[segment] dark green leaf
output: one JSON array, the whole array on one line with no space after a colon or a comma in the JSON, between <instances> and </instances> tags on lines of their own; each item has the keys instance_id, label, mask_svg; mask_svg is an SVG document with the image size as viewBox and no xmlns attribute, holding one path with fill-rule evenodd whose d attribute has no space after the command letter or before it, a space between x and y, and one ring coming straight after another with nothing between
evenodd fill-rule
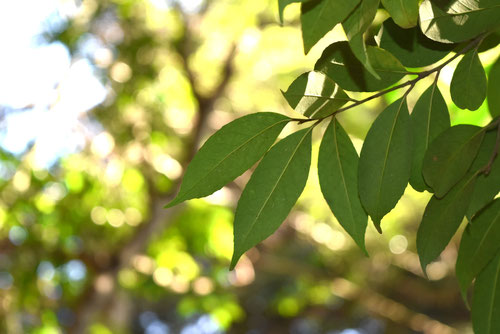
<instances>
[{"instance_id":1,"label":"dark green leaf","mask_svg":"<svg viewBox=\"0 0 500 334\"><path fill-rule=\"evenodd\" d=\"M448 193L444 197L440 199L435 196L433 196L427 205L417 233L417 250L422 268L425 271L426 266L440 255L456 232L464 217L466 209L469 203L474 186L476 175L475 173L464 178Z\"/></svg>"},{"instance_id":2,"label":"dark green leaf","mask_svg":"<svg viewBox=\"0 0 500 334\"><path fill-rule=\"evenodd\" d=\"M366 252L364 239L367 223L367 216L361 205L358 194L358 185L357 174L359 158L355 149L349 137L338 121L334 118L328 127L323 137L319 152L318 163L318 173L320 185L323 195L336 218L343 227L351 236L362 250Z\"/></svg>"},{"instance_id":3,"label":"dark green leaf","mask_svg":"<svg viewBox=\"0 0 500 334\"><path fill-rule=\"evenodd\" d=\"M453 101L459 108L473 110L479 109L486 97L487 89L487 81L486 74L477 54L477 50L471 50L461 59L454 72L450 86L450 93Z\"/></svg>"},{"instance_id":4,"label":"dark green leaf","mask_svg":"<svg viewBox=\"0 0 500 334\"><path fill-rule=\"evenodd\" d=\"M498 58L491 68L489 72L488 79L488 85L487 92L488 106L490 114L495 117L500 115L500 58Z\"/></svg>"},{"instance_id":5,"label":"dark green leaf","mask_svg":"<svg viewBox=\"0 0 500 334\"><path fill-rule=\"evenodd\" d=\"M465 41L473 38L484 32L489 31L493 29L500 24L498 19L500 16L500 5L498 0L424 0L419 8L420 24L423 33L428 37L436 41L444 43L453 43Z\"/></svg>"},{"instance_id":6,"label":"dark green leaf","mask_svg":"<svg viewBox=\"0 0 500 334\"><path fill-rule=\"evenodd\" d=\"M470 204L467 210L467 217L470 219L482 208L494 198L500 191L500 158L497 157L494 161L488 174L482 173L478 176ZM479 150L478 154L471 167L472 172L482 169L487 166L494 152L497 140L497 130L486 132L483 142Z\"/></svg>"},{"instance_id":7,"label":"dark green leaf","mask_svg":"<svg viewBox=\"0 0 500 334\"><path fill-rule=\"evenodd\" d=\"M419 4L419 0L382 0L382 4L389 13L393 19L395 23L401 27L406 29L414 27L417 25L419 12L418 10Z\"/></svg>"},{"instance_id":8,"label":"dark green leaf","mask_svg":"<svg viewBox=\"0 0 500 334\"><path fill-rule=\"evenodd\" d=\"M302 4L301 18L302 28L302 33L305 53L308 53L311 48L327 33L331 30L338 24L342 22L356 6L360 0L346 0L342 1L318 0L312 0Z\"/></svg>"},{"instance_id":9,"label":"dark green leaf","mask_svg":"<svg viewBox=\"0 0 500 334\"><path fill-rule=\"evenodd\" d=\"M358 179L359 185L359 195L363 206L371 217L376 227L380 231L380 221L397 203L404 192L410 176L412 152L412 137L410 120L406 100L402 98L392 104L383 111L374 122L367 135L360 155Z\"/></svg>"},{"instance_id":10,"label":"dark green leaf","mask_svg":"<svg viewBox=\"0 0 500 334\"><path fill-rule=\"evenodd\" d=\"M496 334L500 333L500 252L495 257L479 275L475 283L474 292L472 303L472 320L474 332L476 334Z\"/></svg>"},{"instance_id":11,"label":"dark green leaf","mask_svg":"<svg viewBox=\"0 0 500 334\"><path fill-rule=\"evenodd\" d=\"M396 58L386 51L377 47L367 46L367 52L372 66L379 75L380 79L376 78L367 71L361 63L357 60L347 42L336 42L329 46L323 53L321 57L315 65L315 69L324 73L335 81L342 88L349 91L356 91L369 92L383 89L398 81L407 73L405 69Z\"/></svg>"},{"instance_id":12,"label":"dark green leaf","mask_svg":"<svg viewBox=\"0 0 500 334\"><path fill-rule=\"evenodd\" d=\"M420 31L419 27L415 27L410 29L403 29L396 25L392 19L387 19L383 24L379 37L380 43L380 47L387 50L400 60L403 65L409 67L421 67L431 65L445 57L454 47L454 44L448 44L438 43L428 38Z\"/></svg>"},{"instance_id":13,"label":"dark green leaf","mask_svg":"<svg viewBox=\"0 0 500 334\"><path fill-rule=\"evenodd\" d=\"M456 273L463 296L466 296L466 292L473 280L496 254L500 249L500 199L497 199L484 210L477 215L467 227L461 239L456 265Z\"/></svg>"},{"instance_id":14,"label":"dark green leaf","mask_svg":"<svg viewBox=\"0 0 500 334\"><path fill-rule=\"evenodd\" d=\"M332 80L322 73L312 71L301 75L291 84L286 92L282 92L289 105L298 112L309 118L321 118L333 112L342 106L347 102L351 100L343 90Z\"/></svg>"},{"instance_id":15,"label":"dark green leaf","mask_svg":"<svg viewBox=\"0 0 500 334\"><path fill-rule=\"evenodd\" d=\"M450 127L450 119L446 103L439 90L436 84L433 84L421 95L414 108L411 115L411 122L413 130L414 142L414 147L412 163L412 170L410 179L410 183L415 190L419 191L430 190L423 178L422 171L423 160L425 153L430 143L441 133Z\"/></svg>"},{"instance_id":16,"label":"dark green leaf","mask_svg":"<svg viewBox=\"0 0 500 334\"><path fill-rule=\"evenodd\" d=\"M373 21L377 12L379 6L380 0L362 0L359 4L343 23L343 28L349 41L349 44L353 53L369 73L377 79L380 79L380 77L373 67L369 58L363 36L364 32L369 28Z\"/></svg>"},{"instance_id":17,"label":"dark green leaf","mask_svg":"<svg viewBox=\"0 0 500 334\"><path fill-rule=\"evenodd\" d=\"M235 213L234 228L234 251L231 263L232 270L243 253L272 234L279 226L286 217L302 192L307 180L310 165L311 153L311 127L297 132L278 142L265 156L254 172L242 193Z\"/></svg>"},{"instance_id":18,"label":"dark green leaf","mask_svg":"<svg viewBox=\"0 0 500 334\"><path fill-rule=\"evenodd\" d=\"M168 208L189 199L207 196L220 188L240 175L260 159L274 142L281 131L290 119L285 116L274 113L255 113L237 119L223 127L208 139L195 156L187 168L180 190L176 198L166 206Z\"/></svg>"},{"instance_id":19,"label":"dark green leaf","mask_svg":"<svg viewBox=\"0 0 500 334\"><path fill-rule=\"evenodd\" d=\"M280 23L283 23L284 10L289 4L296 3L305 2L310 0L278 0L279 14Z\"/></svg>"},{"instance_id":20,"label":"dark green leaf","mask_svg":"<svg viewBox=\"0 0 500 334\"><path fill-rule=\"evenodd\" d=\"M485 133L482 128L470 125L458 125L450 128L439 135L430 145L424 157L422 172L426 183L434 190L436 196L439 198L443 197L467 172L477 154Z\"/></svg>"}]
</instances>

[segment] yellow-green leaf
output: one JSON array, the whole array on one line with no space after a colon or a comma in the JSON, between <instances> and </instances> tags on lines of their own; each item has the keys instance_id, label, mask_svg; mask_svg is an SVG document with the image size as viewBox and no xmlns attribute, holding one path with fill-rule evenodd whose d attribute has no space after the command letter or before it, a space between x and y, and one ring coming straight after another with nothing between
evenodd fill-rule
<instances>
[{"instance_id":1,"label":"yellow-green leaf","mask_svg":"<svg viewBox=\"0 0 500 334\"><path fill-rule=\"evenodd\" d=\"M419 0L381 0L384 7L389 13L393 19L395 23L401 27L406 29L414 27L417 25L419 12L418 10L419 4Z\"/></svg>"}]
</instances>

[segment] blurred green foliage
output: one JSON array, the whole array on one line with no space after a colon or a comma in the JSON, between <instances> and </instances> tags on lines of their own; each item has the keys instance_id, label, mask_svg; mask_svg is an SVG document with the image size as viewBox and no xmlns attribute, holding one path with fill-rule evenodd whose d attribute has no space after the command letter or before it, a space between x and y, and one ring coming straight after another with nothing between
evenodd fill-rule
<instances>
[{"instance_id":1,"label":"blurred green foliage","mask_svg":"<svg viewBox=\"0 0 500 334\"><path fill-rule=\"evenodd\" d=\"M162 208L176 193L184 167L207 136L232 119L254 111L274 111L294 116L277 88L285 89L293 79L311 65L329 41L343 39L342 32L335 30L303 57L296 4L285 10L286 27L278 26L276 1L263 0L155 1L143 0L85 0L77 5L78 11L55 30L46 30L46 43L61 42L70 50L73 61L83 58L90 60L96 75L108 91L105 101L83 117L82 125L101 129L88 138L84 150L62 157L49 168L34 164L36 144L19 157L2 151L0 157L4 177L0 178L0 333L90 333L94 334L125 333L460 333L470 332L467 311L461 300L452 273L457 247L452 244L428 270L431 282L422 277L415 251L415 230L427 196L409 189L396 209L387 216L385 234L379 237L371 226L366 239L370 258L365 257L334 219L326 205L320 200L314 156L308 185L295 210L277 233L243 257L234 272L227 271L232 251L232 209L248 177L247 173L214 195L166 211ZM358 146L376 115L392 100L375 100L339 117ZM452 108L454 122L485 123L485 110L465 114ZM85 51L83 46L87 40L97 41L98 47ZM315 153L320 143L314 140Z\"/></svg>"}]
</instances>

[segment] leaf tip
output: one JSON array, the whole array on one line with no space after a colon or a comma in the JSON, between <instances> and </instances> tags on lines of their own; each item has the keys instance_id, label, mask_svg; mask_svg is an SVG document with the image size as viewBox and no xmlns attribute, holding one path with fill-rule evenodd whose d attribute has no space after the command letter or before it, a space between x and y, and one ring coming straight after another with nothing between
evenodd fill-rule
<instances>
[{"instance_id":1,"label":"leaf tip","mask_svg":"<svg viewBox=\"0 0 500 334\"><path fill-rule=\"evenodd\" d=\"M237 265L238 261L241 256L242 255L237 255L236 251L234 254L233 252L233 258L232 256L231 262L229 268L230 271L234 270L235 266Z\"/></svg>"}]
</instances>

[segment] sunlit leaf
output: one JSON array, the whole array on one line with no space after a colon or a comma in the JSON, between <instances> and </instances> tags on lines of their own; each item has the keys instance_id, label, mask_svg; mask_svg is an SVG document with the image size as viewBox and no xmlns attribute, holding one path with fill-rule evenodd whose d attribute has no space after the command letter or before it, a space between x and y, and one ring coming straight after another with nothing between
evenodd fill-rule
<instances>
[{"instance_id":1,"label":"sunlit leaf","mask_svg":"<svg viewBox=\"0 0 500 334\"><path fill-rule=\"evenodd\" d=\"M439 198L443 197L467 172L477 154L484 136L484 130L480 127L469 125L458 125L450 128L439 135L430 145L424 157L422 172L426 183L434 190L436 196Z\"/></svg>"},{"instance_id":2,"label":"sunlit leaf","mask_svg":"<svg viewBox=\"0 0 500 334\"><path fill-rule=\"evenodd\" d=\"M419 12L418 10L419 4L419 0L382 0L382 4L389 13L393 19L395 23L401 27L406 29L414 27L417 25Z\"/></svg>"},{"instance_id":3,"label":"sunlit leaf","mask_svg":"<svg viewBox=\"0 0 500 334\"><path fill-rule=\"evenodd\" d=\"M500 333L500 252L495 257L479 275L476 280L472 303L472 320L474 332L476 334L493 334Z\"/></svg>"},{"instance_id":4,"label":"sunlit leaf","mask_svg":"<svg viewBox=\"0 0 500 334\"><path fill-rule=\"evenodd\" d=\"M318 173L321 189L324 197L333 213L339 222L361 248L366 252L364 239L368 218L360 202L358 194L358 186L357 173L359 160L358 155L349 137L338 121L334 118L327 128L322 140L319 152L318 163Z\"/></svg>"},{"instance_id":5,"label":"sunlit leaf","mask_svg":"<svg viewBox=\"0 0 500 334\"><path fill-rule=\"evenodd\" d=\"M419 27L415 27L410 29L404 29L395 24L393 20L389 18L383 24L379 37L380 43L380 47L385 49L394 55L404 66L413 67L421 67L431 65L445 57L454 47L454 44L445 44L436 42L428 38L421 32Z\"/></svg>"},{"instance_id":6,"label":"sunlit leaf","mask_svg":"<svg viewBox=\"0 0 500 334\"><path fill-rule=\"evenodd\" d=\"M410 183L414 189L419 191L430 190L425 182L422 173L422 166L425 153L430 143L441 133L445 130L450 127L450 119L446 103L437 86L437 84L433 84L421 95L414 108L411 115L411 121L414 139L414 147Z\"/></svg>"},{"instance_id":7,"label":"sunlit leaf","mask_svg":"<svg viewBox=\"0 0 500 334\"><path fill-rule=\"evenodd\" d=\"M448 244L460 225L464 217L466 209L470 201L471 196L476 178L475 173L464 178L448 193L442 199L433 196L426 206L424 214L417 233L416 244L417 242L417 250L422 268L424 272L427 265L438 257Z\"/></svg>"},{"instance_id":8,"label":"sunlit leaf","mask_svg":"<svg viewBox=\"0 0 500 334\"><path fill-rule=\"evenodd\" d=\"M491 68L488 75L488 83L487 94L488 106L490 114L495 117L500 115L500 58L498 58Z\"/></svg>"},{"instance_id":9,"label":"sunlit leaf","mask_svg":"<svg viewBox=\"0 0 500 334\"><path fill-rule=\"evenodd\" d=\"M310 0L278 0L278 4L279 14L280 23L283 23L284 10L289 4L296 3L305 2Z\"/></svg>"},{"instance_id":10,"label":"sunlit leaf","mask_svg":"<svg viewBox=\"0 0 500 334\"><path fill-rule=\"evenodd\" d=\"M224 126L207 140L195 156L187 168L179 193L175 199L166 206L171 207L186 200L209 195L237 177L259 160L274 142L281 131L290 119L285 116L274 113L256 113L239 118Z\"/></svg>"},{"instance_id":11,"label":"sunlit leaf","mask_svg":"<svg viewBox=\"0 0 500 334\"><path fill-rule=\"evenodd\" d=\"M289 87L283 94L290 106L298 112L309 118L321 118L333 112L342 106L347 102L351 100L343 90L332 80L322 73L312 71L300 75Z\"/></svg>"},{"instance_id":12,"label":"sunlit leaf","mask_svg":"<svg viewBox=\"0 0 500 334\"><path fill-rule=\"evenodd\" d=\"M487 81L486 74L477 54L477 50L471 50L461 59L454 72L450 86L450 93L453 101L459 108L472 110L476 110L482 105L487 93Z\"/></svg>"},{"instance_id":13,"label":"sunlit leaf","mask_svg":"<svg viewBox=\"0 0 500 334\"><path fill-rule=\"evenodd\" d=\"M242 254L272 234L284 220L302 192L307 180L310 165L311 153L311 128L301 130L285 138L272 147L257 167L242 193L235 213L234 228L234 251L231 263L231 270L235 266Z\"/></svg>"},{"instance_id":14,"label":"sunlit leaf","mask_svg":"<svg viewBox=\"0 0 500 334\"><path fill-rule=\"evenodd\" d=\"M368 132L360 155L358 181L359 185L359 195L363 206L371 217L376 227L380 231L380 221L396 204L404 192L410 176L412 153L412 137L410 119L405 98L402 98L389 106L379 115Z\"/></svg>"},{"instance_id":15,"label":"sunlit leaf","mask_svg":"<svg viewBox=\"0 0 500 334\"><path fill-rule=\"evenodd\" d=\"M379 75L380 79L376 78L367 71L361 63L357 60L347 42L338 42L329 46L323 53L321 57L316 63L315 69L324 73L335 81L342 88L349 91L376 91L385 88L398 81L407 73L405 69L396 58L386 51L377 47L367 46L367 52L372 66Z\"/></svg>"},{"instance_id":16,"label":"sunlit leaf","mask_svg":"<svg viewBox=\"0 0 500 334\"><path fill-rule=\"evenodd\" d=\"M312 0L302 4L301 17L302 29L302 33L305 53L308 53L311 48L327 33L331 30L338 24L342 22L356 6L360 0L329 1L319 0Z\"/></svg>"},{"instance_id":17,"label":"sunlit leaf","mask_svg":"<svg viewBox=\"0 0 500 334\"><path fill-rule=\"evenodd\" d=\"M499 25L500 7L498 0L424 0L419 8L420 22L420 26L423 33L428 37L436 41L444 43L453 43L465 41L475 37L482 33L493 29Z\"/></svg>"},{"instance_id":18,"label":"sunlit leaf","mask_svg":"<svg viewBox=\"0 0 500 334\"><path fill-rule=\"evenodd\" d=\"M467 227L461 239L456 265L456 274L463 296L466 296L466 292L473 280L496 254L500 249L500 199L497 199L477 215Z\"/></svg>"}]
</instances>

